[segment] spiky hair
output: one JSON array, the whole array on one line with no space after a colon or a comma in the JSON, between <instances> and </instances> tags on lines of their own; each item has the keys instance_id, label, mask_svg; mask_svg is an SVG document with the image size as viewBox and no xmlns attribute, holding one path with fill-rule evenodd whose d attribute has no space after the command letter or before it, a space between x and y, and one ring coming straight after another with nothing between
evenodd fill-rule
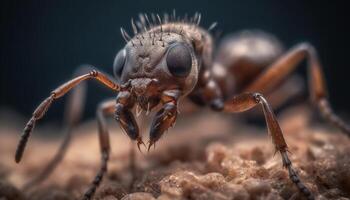
<instances>
[{"instance_id":1,"label":"spiky hair","mask_svg":"<svg viewBox=\"0 0 350 200\"><path fill-rule=\"evenodd\" d=\"M152 14L140 13L138 16L138 20L131 19L131 26L134 34L132 37L127 33L123 27L120 28L122 36L127 43L130 41L134 45L132 38L135 37L138 39L140 37L144 37L143 34L148 33L150 38L154 41L157 34L153 31L149 31L156 27L160 27L160 35L159 37L162 41L163 30L162 26L169 23L176 24L183 24L195 26L199 26L201 19L201 14L197 11L191 18L186 14L182 17L176 16L176 12L177 11L173 10L172 14L164 13L162 18L159 14L150 13ZM217 24L215 21L209 28L209 30L213 29ZM184 29L180 28L179 33L180 35ZM141 45L142 45L141 39L139 40ZM168 34L170 34L170 28Z\"/></svg>"}]
</instances>

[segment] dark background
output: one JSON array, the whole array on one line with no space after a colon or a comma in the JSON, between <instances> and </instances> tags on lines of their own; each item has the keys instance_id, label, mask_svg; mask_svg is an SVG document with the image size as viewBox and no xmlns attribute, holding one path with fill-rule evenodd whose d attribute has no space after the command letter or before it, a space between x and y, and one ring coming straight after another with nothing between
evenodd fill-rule
<instances>
[{"instance_id":1,"label":"dark background","mask_svg":"<svg viewBox=\"0 0 350 200\"><path fill-rule=\"evenodd\" d=\"M112 63L115 55L124 43L119 31L121 25L130 31L130 21L132 17L136 18L139 12L170 12L175 8L179 14L193 14L196 10L202 13L202 25L207 28L214 20L219 23L218 28L225 34L243 29L261 29L273 33L281 39L287 48L302 41L308 41L315 45L319 53L324 69L330 92L331 101L337 111L348 114L350 110L349 77L349 54L350 42L348 29L350 16L348 7L344 3L331 1L287 1L275 0L253 1L205 1L201 0L147 1L143 0L115 1L78 1L52 1L42 0L13 1L1 1L0 58L1 74L0 107L12 108L28 117L42 99L47 96L52 89L70 78L75 68L81 64L91 64L109 73L112 73ZM89 96L86 115L91 117L95 111L96 104L101 100L112 95L106 90L89 82ZM47 119L57 119L62 116L63 101L59 101L50 110ZM298 70L302 73L306 70Z\"/></svg>"}]
</instances>

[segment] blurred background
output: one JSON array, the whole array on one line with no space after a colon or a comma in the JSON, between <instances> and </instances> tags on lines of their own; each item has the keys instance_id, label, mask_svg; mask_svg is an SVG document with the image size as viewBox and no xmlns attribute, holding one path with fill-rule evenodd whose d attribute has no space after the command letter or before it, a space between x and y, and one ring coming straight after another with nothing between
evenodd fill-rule
<instances>
[{"instance_id":1,"label":"blurred background","mask_svg":"<svg viewBox=\"0 0 350 200\"><path fill-rule=\"evenodd\" d=\"M0 8L1 21L0 38L0 64L1 68L0 77L0 107L15 110L28 118L37 105L49 94L51 90L70 78L76 67L82 64L91 64L106 72L112 74L112 65L115 55L125 43L120 34L119 28L122 26L131 32L130 18L135 17L141 12L156 13L171 12L175 8L178 15L193 14L197 11L202 13L202 26L207 27L213 22L218 21L218 30L222 31L222 36L226 34L244 29L261 29L276 35L283 43L288 48L300 42L307 41L312 43L317 49L323 65L330 93L330 100L335 109L341 113L350 113L349 74L349 55L350 41L348 28L350 16L348 8L343 2L327 1L285 1L275 0L255 1L249 0L223 1L219 0L211 1L198 0L152 1L139 0L119 1L96 1L80 0L72 1L68 0L54 1L39 0L11 1L2 0ZM113 96L110 92L94 83L89 83L88 98L85 116L89 118L94 115L97 103L101 100ZM48 113L46 120L58 120L62 116L63 100L54 104ZM299 72L305 76L305 68L300 68Z\"/></svg>"}]
</instances>

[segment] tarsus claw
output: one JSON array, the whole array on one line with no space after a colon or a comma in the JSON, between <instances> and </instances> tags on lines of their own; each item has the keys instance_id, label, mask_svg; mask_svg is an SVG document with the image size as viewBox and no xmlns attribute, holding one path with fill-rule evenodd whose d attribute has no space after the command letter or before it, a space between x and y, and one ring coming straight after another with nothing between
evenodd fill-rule
<instances>
[{"instance_id":1,"label":"tarsus claw","mask_svg":"<svg viewBox=\"0 0 350 200\"><path fill-rule=\"evenodd\" d=\"M140 147L141 143L146 149L147 147L144 142L143 142L141 138L138 138L137 141L137 145L140 152L141 154L142 152Z\"/></svg>"},{"instance_id":2,"label":"tarsus claw","mask_svg":"<svg viewBox=\"0 0 350 200\"><path fill-rule=\"evenodd\" d=\"M150 149L152 146L153 145L155 149L155 142L154 142L150 140L148 143L148 151L149 153Z\"/></svg>"}]
</instances>

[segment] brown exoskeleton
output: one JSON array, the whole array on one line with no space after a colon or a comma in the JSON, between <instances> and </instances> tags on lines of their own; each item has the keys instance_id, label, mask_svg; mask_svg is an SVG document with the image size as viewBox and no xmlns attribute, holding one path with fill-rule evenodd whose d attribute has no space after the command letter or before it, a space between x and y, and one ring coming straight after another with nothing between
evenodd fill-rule
<instances>
[{"instance_id":1,"label":"brown exoskeleton","mask_svg":"<svg viewBox=\"0 0 350 200\"><path fill-rule=\"evenodd\" d=\"M148 149L158 141L165 131L175 124L178 112L178 103L180 98L189 97L193 102L203 106L210 106L214 111L236 113L243 112L257 106L262 106L267 126L276 150L281 154L283 165L288 171L291 180L307 199L314 199L313 194L301 181L292 165L287 153L288 149L282 131L269 103L265 97L274 92L279 87L281 82L291 74L302 60L307 59L309 71L309 90L313 102L326 119L334 124L349 135L350 128L334 114L327 100L325 83L320 63L315 50L310 44L304 43L297 45L282 55L282 50L273 37L257 32L250 32L230 37L220 47L215 57L212 52L214 47L213 40L209 32L199 26L201 15L197 13L192 19L176 20L175 16L170 17L166 15L162 20L159 16L152 15L152 23L146 15L140 15L140 20L135 24L132 19L133 30L135 35L131 37L121 28L122 35L127 42L125 46L117 55L114 62L114 74L117 81L96 70L92 70L69 81L52 91L50 96L43 101L34 112L32 117L27 124L19 142L15 158L16 162L20 161L28 139L37 120L42 118L52 103L86 80L94 79L116 92L116 100L107 101L101 104L97 109L98 129L102 159L100 168L90 187L84 195L82 199L90 199L100 183L107 168L110 150L109 137L105 121L106 115L114 114L121 127L133 141L137 142L138 148L143 142L131 108L137 106L146 111L150 111L157 106L161 106L152 122L149 136ZM42 180L49 174L61 159L70 140L71 127L75 124L80 114L82 105L81 101L83 92L78 86L72 96L71 106L68 110L68 134L58 153L36 180L32 181L29 185Z\"/></svg>"}]
</instances>

